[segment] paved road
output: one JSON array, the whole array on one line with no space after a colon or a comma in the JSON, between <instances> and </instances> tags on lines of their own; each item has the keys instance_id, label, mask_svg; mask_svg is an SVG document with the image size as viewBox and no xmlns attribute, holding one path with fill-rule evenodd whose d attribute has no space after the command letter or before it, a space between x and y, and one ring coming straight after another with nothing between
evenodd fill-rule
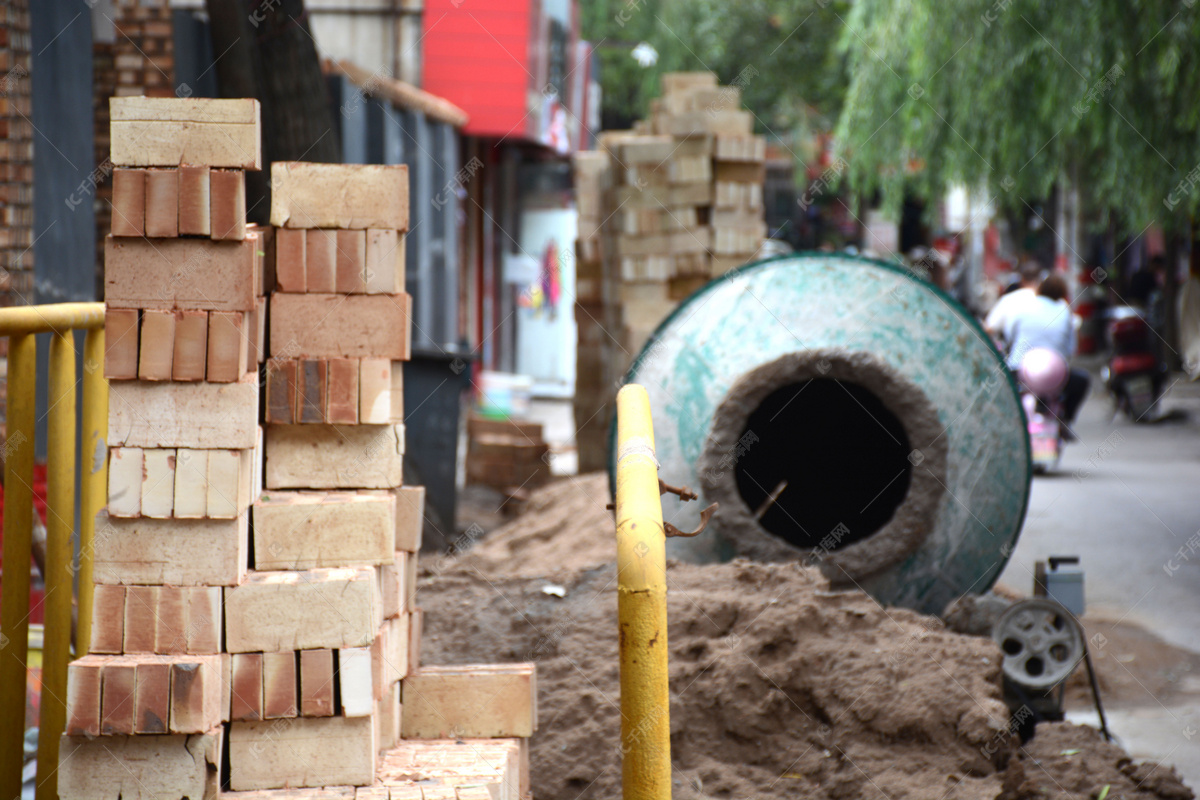
<instances>
[{"instance_id":1,"label":"paved road","mask_svg":"<svg viewBox=\"0 0 1200 800\"><path fill-rule=\"evenodd\" d=\"M1200 652L1200 386L1180 381L1171 386L1162 408L1187 418L1136 426L1123 417L1114 420L1107 395L1096 383L1075 427L1081 442L1068 446L1058 475L1035 478L1024 531L1000 581L1025 592L1031 591L1033 563L1053 555L1080 555L1086 576L1087 616L1136 623L1178 647ZM1200 787L1200 695L1193 701L1169 700L1165 705L1148 692L1134 707L1113 709L1112 728L1135 756L1160 758L1179 767L1193 787ZM1081 710L1070 717L1086 722L1088 713Z\"/></svg>"}]
</instances>

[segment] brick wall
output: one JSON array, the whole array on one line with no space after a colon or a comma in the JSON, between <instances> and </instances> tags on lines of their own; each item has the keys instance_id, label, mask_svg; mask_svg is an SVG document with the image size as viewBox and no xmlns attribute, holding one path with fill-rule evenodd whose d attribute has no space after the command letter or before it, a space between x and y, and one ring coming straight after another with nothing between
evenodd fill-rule
<instances>
[{"instance_id":1,"label":"brick wall","mask_svg":"<svg viewBox=\"0 0 1200 800\"><path fill-rule=\"evenodd\" d=\"M33 136L31 121L31 58L30 19L27 0L15 0L0 6L0 307L32 303L34 254L32 250ZM7 338L0 339L0 350L7 350Z\"/></svg>"}]
</instances>

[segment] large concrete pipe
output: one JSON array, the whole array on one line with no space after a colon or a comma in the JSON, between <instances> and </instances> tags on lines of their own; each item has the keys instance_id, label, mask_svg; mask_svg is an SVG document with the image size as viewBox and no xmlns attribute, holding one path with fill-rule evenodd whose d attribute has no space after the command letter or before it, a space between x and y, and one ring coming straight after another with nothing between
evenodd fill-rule
<instances>
[{"instance_id":1,"label":"large concrete pipe","mask_svg":"<svg viewBox=\"0 0 1200 800\"><path fill-rule=\"evenodd\" d=\"M671 538L667 555L685 561L717 561L740 555L761 560L814 560L835 584L864 589L882 602L935 613L964 593L986 591L1000 574L1023 523L1032 473L1023 414L1015 386L997 350L970 314L945 294L893 265L869 259L806 253L760 262L730 273L691 296L659 327L632 365L628 378L649 392L662 480L699 490L700 502L682 503L672 495L663 496L664 517L684 532L698 528L700 509L715 501L721 505L708 527L695 538Z\"/></svg>"}]
</instances>

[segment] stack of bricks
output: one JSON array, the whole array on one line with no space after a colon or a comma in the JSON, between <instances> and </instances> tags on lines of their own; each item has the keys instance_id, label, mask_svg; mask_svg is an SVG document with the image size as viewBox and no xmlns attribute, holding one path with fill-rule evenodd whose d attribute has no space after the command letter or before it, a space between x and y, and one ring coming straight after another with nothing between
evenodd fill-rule
<instances>
[{"instance_id":1,"label":"stack of bricks","mask_svg":"<svg viewBox=\"0 0 1200 800\"><path fill-rule=\"evenodd\" d=\"M409 353L410 299L403 292L403 237L408 225L407 168L274 163L272 229L246 226L240 170L259 168L258 105L252 100L113 99L114 233L107 242L107 371L110 381L110 501L96 533L93 650L68 668L68 725L61 744L59 791L62 798L169 798L234 797L459 800L528 796L527 740L536 725L533 665L419 667L422 616L414 598L423 518L424 489L402 486L403 437L400 366Z\"/></svg>"},{"instance_id":2,"label":"stack of bricks","mask_svg":"<svg viewBox=\"0 0 1200 800\"><path fill-rule=\"evenodd\" d=\"M651 119L638 123L633 131L610 131L599 135L600 151L580 154L575 159L576 198L581 220L577 245L578 331L576 406L577 442L581 471L604 468L611 399L627 367L655 329L681 301L712 279L748 262L766 237L762 194L765 177L765 138L752 134L753 116L741 107L738 86L719 86L712 72L663 74L663 95L652 103Z\"/></svg>"},{"instance_id":3,"label":"stack of bricks","mask_svg":"<svg viewBox=\"0 0 1200 800\"><path fill-rule=\"evenodd\" d=\"M491 419L472 414L467 421L468 445L466 480L468 484L480 484L490 486L503 492L524 495L527 491L543 485L550 479L550 447L543 437L543 424L506 419Z\"/></svg>"},{"instance_id":4,"label":"stack of bricks","mask_svg":"<svg viewBox=\"0 0 1200 800\"><path fill-rule=\"evenodd\" d=\"M29 3L23 0L0 5L0 306L24 305L33 301L33 132L31 122L31 40ZM0 346L0 352L7 348L7 337Z\"/></svg>"}]
</instances>

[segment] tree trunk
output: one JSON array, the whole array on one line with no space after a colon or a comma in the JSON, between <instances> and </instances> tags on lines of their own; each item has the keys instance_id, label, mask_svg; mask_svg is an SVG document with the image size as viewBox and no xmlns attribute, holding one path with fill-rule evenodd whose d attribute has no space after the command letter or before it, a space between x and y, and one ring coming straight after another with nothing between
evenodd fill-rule
<instances>
[{"instance_id":1,"label":"tree trunk","mask_svg":"<svg viewBox=\"0 0 1200 800\"><path fill-rule=\"evenodd\" d=\"M338 131L303 0L206 0L221 97L256 97L261 103L263 172L247 174L247 215L250 222L268 223L270 210L270 164L275 161L299 160L336 163L341 161Z\"/></svg>"}]
</instances>

